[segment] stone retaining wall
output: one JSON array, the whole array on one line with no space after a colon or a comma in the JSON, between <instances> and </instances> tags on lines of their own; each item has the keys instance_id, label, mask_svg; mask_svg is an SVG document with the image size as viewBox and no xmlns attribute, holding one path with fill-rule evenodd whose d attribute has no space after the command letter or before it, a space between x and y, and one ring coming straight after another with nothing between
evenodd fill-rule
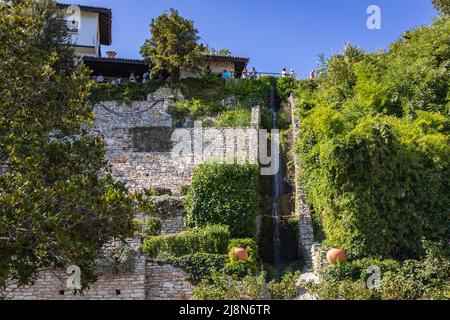
<instances>
[{"instance_id":1,"label":"stone retaining wall","mask_svg":"<svg viewBox=\"0 0 450 320\"><path fill-rule=\"evenodd\" d=\"M315 269L313 256L315 251L315 242L312 219L310 210L306 203L305 196L300 180L301 165L297 153L293 151L293 157L295 169L295 214L299 216L299 244L300 254L304 260L306 270ZM296 97L292 94L289 100L290 100L292 115L292 128L293 142L294 148L297 144L300 129L300 120L295 111L295 103Z\"/></svg>"},{"instance_id":2,"label":"stone retaining wall","mask_svg":"<svg viewBox=\"0 0 450 320\"><path fill-rule=\"evenodd\" d=\"M181 270L169 265L163 265L163 266L147 261L146 276L146 300L192 300L192 295L193 285L188 281L185 280L187 274Z\"/></svg>"}]
</instances>

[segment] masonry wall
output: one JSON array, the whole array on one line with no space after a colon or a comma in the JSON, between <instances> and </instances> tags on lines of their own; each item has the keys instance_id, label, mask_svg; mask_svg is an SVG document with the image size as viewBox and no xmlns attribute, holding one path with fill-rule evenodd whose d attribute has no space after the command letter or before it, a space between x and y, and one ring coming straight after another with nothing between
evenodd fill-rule
<instances>
[{"instance_id":1,"label":"masonry wall","mask_svg":"<svg viewBox=\"0 0 450 320\"><path fill-rule=\"evenodd\" d=\"M300 182L301 164L296 152L293 153L295 172L295 214L299 216L299 244L300 254L304 260L305 264L305 269L309 270L310 269L315 268L315 264L318 260L312 257L316 257L316 251L314 233L310 209L306 203L306 200L303 188ZM292 125L293 145L296 146L300 130L300 125L299 127L300 120L295 111L295 103L296 97L292 95L290 99L292 114Z\"/></svg>"},{"instance_id":2,"label":"masonry wall","mask_svg":"<svg viewBox=\"0 0 450 320\"><path fill-rule=\"evenodd\" d=\"M104 102L94 107L95 117L94 127L90 133L104 136L107 148L106 156L114 176L125 183L131 191L157 187L170 189L175 197L180 197L180 188L190 184L194 168L200 163L212 158L219 160L236 160L229 157L230 152L240 161L248 161L256 163L258 159L258 129L260 125L260 109L255 107L252 113L252 127L240 129L226 128L221 129L207 128L174 129L172 119L167 112L167 102L154 103L173 94L169 89L162 89L149 96L148 101L126 104L115 102ZM181 270L168 265L162 266L153 263L140 253L134 261L132 268L128 272L117 274L100 273L99 280L81 295L74 296L66 287L67 274L60 271L49 270L41 271L33 286L19 288L12 282L6 289L6 298L20 300L88 300L92 299L113 300L148 300L190 299L192 295L192 285L185 280L186 274ZM162 213L162 234L178 233L184 230L184 209L176 204L169 214ZM139 253L140 239L129 240ZM199 144L199 137L202 137L203 144ZM189 146L188 141L196 142Z\"/></svg>"},{"instance_id":3,"label":"masonry wall","mask_svg":"<svg viewBox=\"0 0 450 320\"><path fill-rule=\"evenodd\" d=\"M17 287L17 283L11 283L6 289L6 299L19 300L142 300L146 299L146 260L144 256L138 254L135 258L129 272L114 274L108 272L102 273L97 282L91 284L90 288L81 294L74 295L73 290L67 289L67 279L70 276L62 271L49 270L41 271L33 285L24 287ZM141 244L134 240L130 240L130 245L136 248ZM101 255L107 250L111 243L106 245Z\"/></svg>"},{"instance_id":4,"label":"masonry wall","mask_svg":"<svg viewBox=\"0 0 450 320\"><path fill-rule=\"evenodd\" d=\"M168 105L164 103L154 104L158 100L171 95L170 91L164 89L158 91L145 102L134 102L130 104L126 104L115 102L104 102L94 107L96 117L92 133L104 136L107 146L107 157L114 176L125 183L129 189L133 191L157 187L169 189L176 195L180 195L180 187L190 184L193 170L197 165L210 159L223 160L231 160L248 161L255 164L258 159L258 131L260 124L260 111L258 107L252 110L252 127L239 129L231 128L173 128L173 122L171 117L167 112Z\"/></svg>"},{"instance_id":5,"label":"masonry wall","mask_svg":"<svg viewBox=\"0 0 450 320\"><path fill-rule=\"evenodd\" d=\"M146 276L146 300L192 300L192 295L193 285L188 281L185 280L187 274L181 270L169 265L160 265L153 263L149 260L147 261Z\"/></svg>"}]
</instances>

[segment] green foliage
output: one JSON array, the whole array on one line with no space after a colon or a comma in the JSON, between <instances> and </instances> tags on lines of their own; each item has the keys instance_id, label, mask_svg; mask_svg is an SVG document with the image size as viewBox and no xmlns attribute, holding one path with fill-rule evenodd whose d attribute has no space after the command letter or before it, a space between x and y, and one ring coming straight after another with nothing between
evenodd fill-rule
<instances>
[{"instance_id":1,"label":"green foliage","mask_svg":"<svg viewBox=\"0 0 450 320\"><path fill-rule=\"evenodd\" d=\"M179 81L180 75L182 70L190 70L195 71L202 64L203 50L203 46L198 44L199 38L198 31L194 26L194 22L183 18L179 14L177 10L171 8L170 11L163 14L151 21L150 28L151 38L146 40L144 45L141 48L141 54L151 62L151 73L154 75L159 75L166 72L169 76L170 83L175 86Z\"/></svg>"},{"instance_id":2,"label":"green foliage","mask_svg":"<svg viewBox=\"0 0 450 320\"><path fill-rule=\"evenodd\" d=\"M229 110L221 113L217 118L216 123L215 121L214 126L223 128L230 127L250 127L251 123L251 118L252 114L250 109L238 108L233 110Z\"/></svg>"},{"instance_id":3,"label":"green foliage","mask_svg":"<svg viewBox=\"0 0 450 320\"><path fill-rule=\"evenodd\" d=\"M253 239L248 238L246 239L232 239L228 246L229 258L229 262L225 266L223 272L230 275L236 275L241 278L245 277L246 275L250 274L254 275L261 270L261 263L258 252L258 247L257 242ZM234 248L243 248L247 250L249 256L247 261L239 261L232 256L230 251Z\"/></svg>"},{"instance_id":4,"label":"green foliage","mask_svg":"<svg viewBox=\"0 0 450 320\"><path fill-rule=\"evenodd\" d=\"M440 17L429 27L423 27L408 33L408 37L393 44L389 53L381 52L366 54L359 48L349 45L342 54L325 61L317 79L299 82L297 112L301 117L301 130L299 143L296 147L302 164L302 182L305 188L309 205L313 208L314 221L321 229L329 246L344 248L351 256L360 257L377 256L399 258L417 257L422 253L420 243L422 237L429 239L448 239L448 210L450 199L447 191L449 183L449 125L448 106L450 46L450 22L448 18Z\"/></svg>"},{"instance_id":5,"label":"green foliage","mask_svg":"<svg viewBox=\"0 0 450 320\"><path fill-rule=\"evenodd\" d=\"M186 207L187 213L186 220L186 225L192 227L201 227L210 224L221 224L229 226L232 237L239 237L254 236L256 228L256 217L259 209L258 205L259 193L259 174L257 165L245 164L226 164L206 163L198 166L194 171L192 183L186 199Z\"/></svg>"},{"instance_id":6,"label":"green foliage","mask_svg":"<svg viewBox=\"0 0 450 320\"><path fill-rule=\"evenodd\" d=\"M190 230L178 234L170 235L166 235L151 237L145 240L142 246L142 250L153 258L160 257L179 257L200 252L202 253L225 254L230 237L229 229L225 226L215 225L210 225L203 228Z\"/></svg>"},{"instance_id":7,"label":"green foliage","mask_svg":"<svg viewBox=\"0 0 450 320\"><path fill-rule=\"evenodd\" d=\"M124 238L132 235L133 204L124 185L115 181L108 172L99 177L99 173L106 165L104 159L105 147L101 138L88 135L84 128L93 121L93 112L88 100L91 83L86 68L76 65L73 50L68 46L59 45L67 39L62 17L57 15L54 1L0 1L0 69L3 79L0 83L0 165L2 173L0 179L0 288L9 280L18 280L19 285L28 285L42 268L64 269L68 265L78 265L83 271L83 286L96 279L94 269L97 252L110 237Z\"/></svg>"},{"instance_id":8,"label":"green foliage","mask_svg":"<svg viewBox=\"0 0 450 320\"><path fill-rule=\"evenodd\" d=\"M202 281L193 291L194 299L199 300L269 300L273 299L278 300L294 300L298 296L296 284L300 273L291 273L286 275L281 282L272 281L268 285L266 282L266 273L263 272L258 275L248 275L243 278L233 275L229 275L219 272L212 274L210 279Z\"/></svg>"},{"instance_id":9,"label":"green foliage","mask_svg":"<svg viewBox=\"0 0 450 320\"><path fill-rule=\"evenodd\" d=\"M231 276L220 272L212 274L211 279L202 281L199 285L194 288L193 293L194 299L199 300L266 300L268 295L267 286L265 282L265 275L263 272L258 276L249 275L240 280L237 276Z\"/></svg>"},{"instance_id":10,"label":"green foliage","mask_svg":"<svg viewBox=\"0 0 450 320\"><path fill-rule=\"evenodd\" d=\"M180 257L164 259L160 261L155 261L164 264L169 264L175 267L180 268L185 271L188 275L187 280L191 281L193 285L197 285L203 281L206 281L210 279L212 274L219 271L223 269L225 265L227 260L227 256L223 254L193 253L195 254L192 254Z\"/></svg>"},{"instance_id":11,"label":"green foliage","mask_svg":"<svg viewBox=\"0 0 450 320\"><path fill-rule=\"evenodd\" d=\"M162 223L160 218L156 217L147 217L145 221L145 234L148 236L156 236L160 235L162 227Z\"/></svg>"},{"instance_id":12,"label":"green foliage","mask_svg":"<svg viewBox=\"0 0 450 320\"><path fill-rule=\"evenodd\" d=\"M89 99L92 104L95 104L104 101L117 101L122 102L129 103L133 101L146 101L148 95L154 92L162 86L162 82L155 80L149 80L151 81L145 84L138 83L116 84L96 84L92 86Z\"/></svg>"},{"instance_id":13,"label":"green foliage","mask_svg":"<svg viewBox=\"0 0 450 320\"><path fill-rule=\"evenodd\" d=\"M295 300L298 296L297 282L300 277L300 272L294 273L288 273L284 275L280 282L273 280L268 284L268 288L271 295L274 300Z\"/></svg>"},{"instance_id":14,"label":"green foliage","mask_svg":"<svg viewBox=\"0 0 450 320\"><path fill-rule=\"evenodd\" d=\"M444 13L448 15L450 15L450 1L448 0L432 0L432 1L436 8L440 10Z\"/></svg>"},{"instance_id":15,"label":"green foliage","mask_svg":"<svg viewBox=\"0 0 450 320\"><path fill-rule=\"evenodd\" d=\"M327 267L322 271L322 280L320 284L308 284L309 291L322 299L329 300L366 300L370 299L383 300L407 300L430 299L449 299L450 279L449 281L450 263L448 249L445 243L440 244L424 242L425 257L420 260L409 260L401 264L391 260L369 259L358 260ZM381 270L381 287L371 290L366 287L367 274L366 269L370 266L378 266Z\"/></svg>"},{"instance_id":16,"label":"green foliage","mask_svg":"<svg viewBox=\"0 0 450 320\"><path fill-rule=\"evenodd\" d=\"M277 93L279 97L282 101L287 101L287 100L291 94L296 89L297 85L297 80L292 77L281 77L277 78Z\"/></svg>"}]
</instances>

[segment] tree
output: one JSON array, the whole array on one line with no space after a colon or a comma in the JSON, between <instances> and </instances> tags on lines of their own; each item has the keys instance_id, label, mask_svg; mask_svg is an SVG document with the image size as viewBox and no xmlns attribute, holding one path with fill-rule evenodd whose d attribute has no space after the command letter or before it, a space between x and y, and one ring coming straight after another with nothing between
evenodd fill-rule
<instances>
[{"instance_id":1,"label":"tree","mask_svg":"<svg viewBox=\"0 0 450 320\"><path fill-rule=\"evenodd\" d=\"M433 3L436 8L440 10L444 13L448 15L450 15L450 0L432 0Z\"/></svg>"},{"instance_id":2,"label":"tree","mask_svg":"<svg viewBox=\"0 0 450 320\"><path fill-rule=\"evenodd\" d=\"M98 250L111 237L123 239L131 234L133 210L132 203L123 184L115 181L108 172L98 176L106 163L104 159L105 147L102 139L88 134L85 128L93 119L92 107L87 102L90 84L87 69L76 64L73 49L63 44L67 39L62 18L57 14L55 2L50 0L35 1L31 0L4 1L0 2L0 71L2 78L0 85L0 288L11 280L17 280L20 285L30 284L41 268L53 268L62 269L72 264L81 267L83 285L95 279L93 271Z\"/></svg>"},{"instance_id":3,"label":"tree","mask_svg":"<svg viewBox=\"0 0 450 320\"><path fill-rule=\"evenodd\" d=\"M192 20L187 20L180 16L177 10L171 8L169 13L165 13L155 19L150 23L151 38L146 40L144 45L141 48L141 53L145 58L151 62L151 71L153 75L158 75L168 73L169 77L169 84L176 85L180 78L181 70L187 70L196 71L202 63L202 58L203 46L198 43L199 39L198 32Z\"/></svg>"}]
</instances>

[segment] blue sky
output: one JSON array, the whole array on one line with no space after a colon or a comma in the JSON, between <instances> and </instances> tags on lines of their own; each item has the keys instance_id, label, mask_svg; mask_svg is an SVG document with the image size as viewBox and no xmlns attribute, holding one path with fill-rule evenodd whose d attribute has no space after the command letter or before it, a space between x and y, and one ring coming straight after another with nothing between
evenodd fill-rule
<instances>
[{"instance_id":1,"label":"blue sky","mask_svg":"<svg viewBox=\"0 0 450 320\"><path fill-rule=\"evenodd\" d=\"M181 15L194 21L202 39L213 47L230 49L234 55L250 57L250 67L255 66L260 72L279 72L283 67L294 68L300 77L306 77L311 69L316 67L319 54L323 53L328 56L341 50L345 42L351 42L371 51L381 48L387 48L391 42L399 38L405 30L429 23L438 15L429 0L76 0L77 3L111 8L113 12L113 45L102 50L111 49L116 50L120 58L140 58L139 49L145 39L149 37L149 22L172 6L179 11ZM370 30L366 27L367 7L373 4L381 8L382 30ZM69 0L60 2L74 3Z\"/></svg>"}]
</instances>

